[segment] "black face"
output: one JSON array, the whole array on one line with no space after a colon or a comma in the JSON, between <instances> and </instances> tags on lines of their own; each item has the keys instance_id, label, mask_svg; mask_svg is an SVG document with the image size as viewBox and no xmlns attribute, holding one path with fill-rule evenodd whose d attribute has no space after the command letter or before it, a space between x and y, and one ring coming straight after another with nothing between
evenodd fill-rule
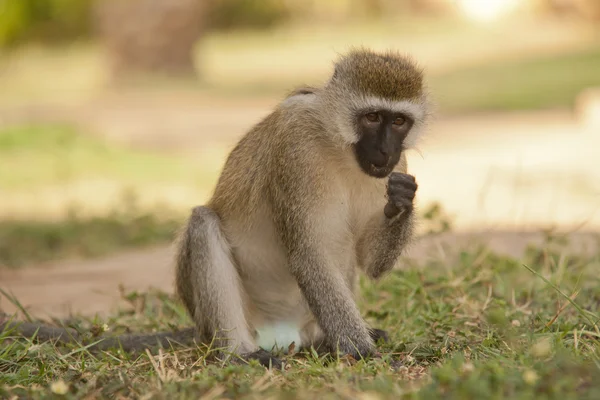
<instances>
[{"instance_id":1,"label":"black face","mask_svg":"<svg viewBox=\"0 0 600 400\"><path fill-rule=\"evenodd\" d=\"M374 177L382 178L390 174L399 161L403 149L403 144L414 122L408 115L401 113L384 110L366 110L357 113L356 129L359 135L359 140L354 146L355 155L362 170L367 174Z\"/></svg>"}]
</instances>

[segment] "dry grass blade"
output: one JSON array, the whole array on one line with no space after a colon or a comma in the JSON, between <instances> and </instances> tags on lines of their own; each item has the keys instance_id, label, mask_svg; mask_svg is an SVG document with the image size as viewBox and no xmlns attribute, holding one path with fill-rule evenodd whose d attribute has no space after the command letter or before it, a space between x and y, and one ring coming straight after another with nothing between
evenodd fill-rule
<instances>
[{"instance_id":1,"label":"dry grass blade","mask_svg":"<svg viewBox=\"0 0 600 400\"><path fill-rule=\"evenodd\" d=\"M567 295L563 292L555 285L543 276L525 264L522 264L523 266L546 283L562 296L572 305L577 309L580 315L588 321L598 334L600 334L600 330L595 322L587 315L586 311L581 308L571 297Z\"/></svg>"}]
</instances>

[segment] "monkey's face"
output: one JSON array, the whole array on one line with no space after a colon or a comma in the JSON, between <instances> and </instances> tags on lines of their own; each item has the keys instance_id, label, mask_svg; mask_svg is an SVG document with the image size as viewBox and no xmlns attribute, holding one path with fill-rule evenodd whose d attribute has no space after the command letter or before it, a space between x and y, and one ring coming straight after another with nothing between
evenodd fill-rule
<instances>
[{"instance_id":1,"label":"monkey's face","mask_svg":"<svg viewBox=\"0 0 600 400\"><path fill-rule=\"evenodd\" d=\"M399 161L401 154L404 149L404 142L415 121L405 113L383 110L364 110L356 114L357 121L356 125L358 140L354 145L354 152L360 167L366 174L378 178L383 178L390 174Z\"/></svg>"}]
</instances>

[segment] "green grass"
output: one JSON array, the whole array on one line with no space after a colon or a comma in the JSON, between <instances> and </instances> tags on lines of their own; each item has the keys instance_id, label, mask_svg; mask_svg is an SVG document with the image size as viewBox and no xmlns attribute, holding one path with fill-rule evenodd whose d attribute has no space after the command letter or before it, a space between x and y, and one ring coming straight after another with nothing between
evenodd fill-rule
<instances>
[{"instance_id":1,"label":"green grass","mask_svg":"<svg viewBox=\"0 0 600 400\"><path fill-rule=\"evenodd\" d=\"M165 204L165 200L152 193L147 194L156 200L156 204L140 204L139 191L147 186L160 188L162 184L194 188L201 187L214 178L214 173L203 173L202 160L194 164L181 157L147 151L131 149L104 141L89 135L84 135L71 127L58 125L44 125L0 129L0 191L10 194L35 192L41 188L52 188L65 198L64 210L55 215L45 209L46 199L28 195L34 208L31 214L13 218L7 210L3 212L4 219L0 219L0 267L17 267L31 263L50 261L67 257L96 257L124 249L171 241L184 216L181 204ZM97 193L93 189L83 201L69 201L69 185L96 180L107 181L122 189L118 194L126 196L112 199L111 194ZM100 198L109 204L92 213L86 207Z\"/></svg>"},{"instance_id":2,"label":"green grass","mask_svg":"<svg viewBox=\"0 0 600 400\"><path fill-rule=\"evenodd\" d=\"M600 86L600 46L568 54L490 63L463 68L431 77L431 91L439 102L440 109L446 112L464 112L498 110L522 110L561 107L572 107L578 94L584 89L591 86Z\"/></svg>"},{"instance_id":3,"label":"green grass","mask_svg":"<svg viewBox=\"0 0 600 400\"><path fill-rule=\"evenodd\" d=\"M594 399L600 396L599 274L600 258L568 255L557 241L550 240L542 248L531 248L523 260L505 258L481 248L466 249L459 254L422 265L409 265L376 284L362 280L361 308L365 317L373 326L389 329L392 341L380 346L382 359L356 360L345 358L329 359L309 353L297 353L286 357L288 365L284 371L267 371L258 365L226 366L210 361L206 347L165 349L161 354L130 356L115 351L94 355L77 346L58 348L49 343L40 344L14 339L8 331L0 335L0 397L59 398L51 392L66 390L65 398L101 397L106 398L250 398L469 399ZM190 322L180 305L165 293L130 293L131 310L124 310L105 319L74 318L69 324L90 337L102 331L104 323L112 335L127 330L148 332L187 326Z\"/></svg>"},{"instance_id":4,"label":"green grass","mask_svg":"<svg viewBox=\"0 0 600 400\"><path fill-rule=\"evenodd\" d=\"M74 209L67 218L53 221L35 220L0 220L0 268L5 267L13 268L25 266L29 264L76 257L81 258L95 258L122 250L169 242L173 240L184 219L180 213L164 208L148 211L140 211L134 202L123 202L109 214L98 216L82 216Z\"/></svg>"},{"instance_id":5,"label":"green grass","mask_svg":"<svg viewBox=\"0 0 600 400\"><path fill-rule=\"evenodd\" d=\"M207 179L185 159L154 152L132 149L106 142L90 135L85 135L70 126L58 125L33 125L31 126L19 126L0 129L0 190L17 190L42 185L59 185L79 180L106 179L120 182L141 184L149 182L196 180L200 182Z\"/></svg>"}]
</instances>

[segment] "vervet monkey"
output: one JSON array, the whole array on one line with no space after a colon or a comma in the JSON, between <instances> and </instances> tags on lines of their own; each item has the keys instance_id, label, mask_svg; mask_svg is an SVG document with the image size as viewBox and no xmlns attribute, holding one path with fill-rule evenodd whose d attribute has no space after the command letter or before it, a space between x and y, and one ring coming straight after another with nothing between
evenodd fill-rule
<instances>
[{"instance_id":1,"label":"vervet monkey","mask_svg":"<svg viewBox=\"0 0 600 400\"><path fill-rule=\"evenodd\" d=\"M408 59L394 52L378 53L363 49L355 49L339 59L328 82L322 88L302 88L293 92L240 140L228 157L212 197L206 205L194 208L179 241L176 265L176 290L195 323L199 337L228 352L263 362L278 362L257 347L259 328L287 324L297 329L301 347L318 346L358 358L374 354L374 339L383 332L370 329L361 316L354 299L357 269L361 269L374 280L392 269L413 234L413 205L417 184L414 177L407 174L406 151L415 145L428 115L428 103L421 70Z\"/></svg>"},{"instance_id":2,"label":"vervet monkey","mask_svg":"<svg viewBox=\"0 0 600 400\"><path fill-rule=\"evenodd\" d=\"M127 351L135 351L154 344L168 345L171 340L187 343L195 336L221 350L221 354L234 354L246 359L257 359L264 365L280 366L280 361L258 346L261 329L283 325L296 332L302 348L310 347L349 354L357 358L373 355L377 338L386 338L386 332L366 326L354 300L357 270L361 270L375 280L391 270L411 238L414 215L413 206L417 185L414 177L407 174L406 151L415 146L429 114L428 101L421 70L410 60L394 52L379 53L356 48L339 59L328 82L321 88L304 87L293 91L274 110L243 137L229 155L213 195L207 205L194 208L178 240L176 263L176 291L195 323L195 328L172 333L109 338L93 347L98 350L118 346ZM69 342L74 332L41 328L43 338ZM29 336L40 327L34 324L23 324L20 333Z\"/></svg>"}]
</instances>

